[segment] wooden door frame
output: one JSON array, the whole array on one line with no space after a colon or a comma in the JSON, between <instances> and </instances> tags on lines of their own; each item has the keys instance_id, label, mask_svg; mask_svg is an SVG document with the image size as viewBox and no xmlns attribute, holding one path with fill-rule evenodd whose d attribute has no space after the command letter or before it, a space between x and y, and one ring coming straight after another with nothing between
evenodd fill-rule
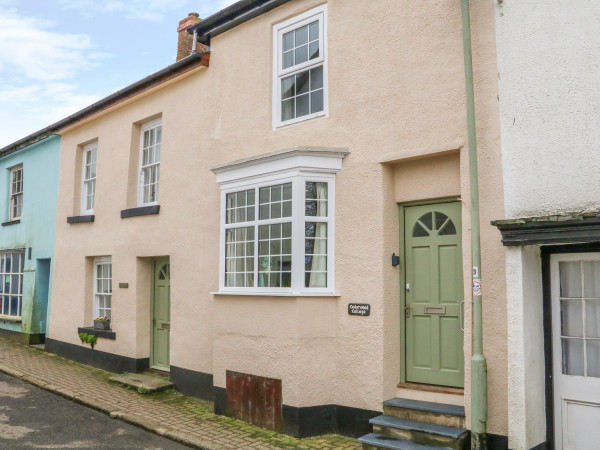
<instances>
[{"instance_id":1,"label":"wooden door frame","mask_svg":"<svg viewBox=\"0 0 600 450\"><path fill-rule=\"evenodd\" d=\"M406 293L405 289L406 283L406 254L405 231L405 209L408 207L433 205L440 204L457 202L461 201L460 197L446 197L428 200L406 202L398 203L399 219L399 251L401 259L400 264L400 356L400 365L399 369L400 377L400 383L406 383L406 318L404 313L404 309L406 305ZM462 250L462 241L461 243L461 252Z\"/></svg>"},{"instance_id":2,"label":"wooden door frame","mask_svg":"<svg viewBox=\"0 0 600 450\"><path fill-rule=\"evenodd\" d=\"M156 269L157 263L166 261L170 264L170 256L151 257L151 280L150 293L151 297L150 302L150 344L149 367L152 368L154 364L153 365L154 353L154 326L153 321L154 317L155 297L155 285ZM169 309L170 307L170 290L169 292ZM169 350L169 364L170 362L170 348ZM170 283L170 275L169 277L169 285Z\"/></svg>"}]
</instances>

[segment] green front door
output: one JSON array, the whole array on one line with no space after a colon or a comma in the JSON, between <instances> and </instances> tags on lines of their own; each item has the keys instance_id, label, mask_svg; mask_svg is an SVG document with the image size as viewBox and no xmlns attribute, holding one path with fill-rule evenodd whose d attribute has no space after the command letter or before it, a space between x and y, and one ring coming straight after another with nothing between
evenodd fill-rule
<instances>
[{"instance_id":1,"label":"green front door","mask_svg":"<svg viewBox=\"0 0 600 450\"><path fill-rule=\"evenodd\" d=\"M464 387L463 331L461 303L464 297L462 273L461 220L461 205L458 201L440 204L404 207L405 277L405 309L406 380L410 382L458 387Z\"/></svg>"},{"instance_id":2,"label":"green front door","mask_svg":"<svg viewBox=\"0 0 600 450\"><path fill-rule=\"evenodd\" d=\"M153 262L152 315L151 338L151 346L150 367L168 372L170 368L169 358L170 334L170 266L169 259L158 259Z\"/></svg>"}]
</instances>

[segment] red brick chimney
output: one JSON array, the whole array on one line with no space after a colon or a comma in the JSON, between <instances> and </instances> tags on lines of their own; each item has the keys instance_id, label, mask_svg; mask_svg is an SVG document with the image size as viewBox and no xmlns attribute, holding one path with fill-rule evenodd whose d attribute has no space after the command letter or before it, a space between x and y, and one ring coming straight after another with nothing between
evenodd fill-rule
<instances>
[{"instance_id":1,"label":"red brick chimney","mask_svg":"<svg viewBox=\"0 0 600 450\"><path fill-rule=\"evenodd\" d=\"M178 45L176 62L192 53L193 35L187 32L187 28L201 21L198 13L193 12L188 14L188 17L180 21L177 29L178 33ZM196 50L200 52L203 51L203 46L199 43Z\"/></svg>"}]
</instances>

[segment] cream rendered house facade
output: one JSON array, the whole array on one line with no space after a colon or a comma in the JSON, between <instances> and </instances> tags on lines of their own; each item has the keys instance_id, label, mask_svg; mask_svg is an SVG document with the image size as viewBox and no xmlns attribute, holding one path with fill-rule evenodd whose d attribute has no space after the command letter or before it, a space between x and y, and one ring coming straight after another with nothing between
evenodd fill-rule
<instances>
[{"instance_id":1,"label":"cream rendered house facade","mask_svg":"<svg viewBox=\"0 0 600 450\"><path fill-rule=\"evenodd\" d=\"M60 130L61 154L53 300L47 350L115 371L140 371L149 367L168 372L179 390L215 400L215 411L240 417L247 413L239 401L244 383L270 392L260 400L269 419L260 424L300 436L336 431L356 436L370 431L369 419L380 413L383 401L398 397L465 407L467 429L470 420L471 288L469 186L461 16L457 2L298 0L271 2L239 2L189 29L208 47L84 110L79 120ZM508 433L507 386L507 346L505 258L498 230L488 223L503 212L503 197L493 3L473 2L472 15L481 205L484 305L484 351L488 359L489 433L491 447L505 448ZM77 332L88 330L96 316L111 317L111 330L100 332L94 351L80 344Z\"/></svg>"}]
</instances>

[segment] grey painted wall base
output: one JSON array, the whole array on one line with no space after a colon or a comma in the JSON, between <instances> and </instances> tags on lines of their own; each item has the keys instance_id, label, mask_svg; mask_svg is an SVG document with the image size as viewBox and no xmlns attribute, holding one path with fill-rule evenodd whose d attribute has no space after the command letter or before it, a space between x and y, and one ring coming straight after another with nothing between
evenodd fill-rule
<instances>
[{"instance_id":1,"label":"grey painted wall base","mask_svg":"<svg viewBox=\"0 0 600 450\"><path fill-rule=\"evenodd\" d=\"M78 362L112 372L118 373L129 372L141 372L149 368L149 358L143 358L137 359L100 351L98 348L102 346L102 340L100 339L93 350L87 345L77 345L56 340L50 338L46 338L46 343L45 350Z\"/></svg>"},{"instance_id":2,"label":"grey painted wall base","mask_svg":"<svg viewBox=\"0 0 600 450\"><path fill-rule=\"evenodd\" d=\"M0 328L0 337L2 337L12 341L17 342L28 345L40 344L44 343L45 339L45 333L25 333L17 331L4 329Z\"/></svg>"}]
</instances>

